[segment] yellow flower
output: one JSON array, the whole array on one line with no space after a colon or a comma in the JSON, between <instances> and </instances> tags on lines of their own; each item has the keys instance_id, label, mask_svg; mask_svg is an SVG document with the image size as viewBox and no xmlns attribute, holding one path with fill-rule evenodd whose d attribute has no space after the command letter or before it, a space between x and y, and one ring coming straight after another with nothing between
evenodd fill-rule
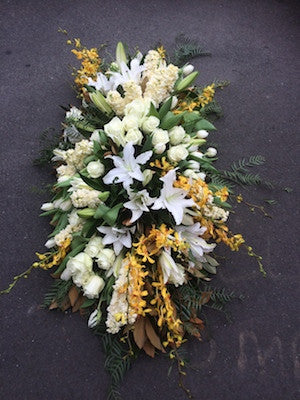
<instances>
[{"instance_id":1,"label":"yellow flower","mask_svg":"<svg viewBox=\"0 0 300 400\"><path fill-rule=\"evenodd\" d=\"M219 190L216 193L215 191L215 196L219 197L223 203L224 202L228 199L229 193L227 187L223 187L223 188Z\"/></svg>"}]
</instances>

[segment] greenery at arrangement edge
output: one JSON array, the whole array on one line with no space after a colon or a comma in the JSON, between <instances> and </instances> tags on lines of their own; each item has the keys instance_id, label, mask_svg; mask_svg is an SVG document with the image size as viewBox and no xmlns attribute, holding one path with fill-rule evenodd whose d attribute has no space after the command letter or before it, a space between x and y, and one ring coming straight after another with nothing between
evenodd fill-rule
<instances>
[{"instance_id":1,"label":"greenery at arrangement edge","mask_svg":"<svg viewBox=\"0 0 300 400\"><path fill-rule=\"evenodd\" d=\"M223 113L215 98L215 91L228 85L227 81L216 81L203 88L193 85L198 74L188 62L193 57L210 55L181 34L170 57L161 45L144 56L137 51L132 57L120 42L117 47L115 61L109 63L100 58L97 48L88 49L82 45L79 39L68 39L67 43L74 46L72 51L81 62L80 68L73 70L76 91L82 102L81 110L75 107L65 108L66 114L62 133L48 132L43 133L44 148L35 163L41 166L54 161L58 179L51 189L52 201L44 204L42 216L50 216L54 228L46 245L50 250L44 254L36 253L39 259L28 270L16 277L11 285L0 293L9 293L19 279L26 276L35 268L47 269L58 267L52 276L56 279L44 299L43 308L51 309L72 310L88 317L88 325L102 340L106 356L105 367L112 377L108 399L119 399L118 386L134 360L143 349L152 358L158 350L166 354L177 367L179 374L179 385L191 399L193 394L183 384L186 362L181 346L188 334L200 340L205 329L205 309L210 308L224 312L227 318L226 304L235 298L242 299L231 292L214 287L209 283L217 271L219 264L213 251L217 243L222 242L234 251L244 248L248 255L255 258L263 275L262 257L254 252L251 246L246 245L242 235L231 233L226 223L232 208L231 201L243 202L252 209L257 208L268 216L263 207L250 204L234 193L235 186L262 185L271 188L272 184L250 170L265 163L264 157L257 155L234 162L228 170L219 170L213 164L218 150L207 145L207 135L216 129L212 122ZM177 198L176 208L168 199L173 196ZM124 153L132 159L129 167ZM163 192L168 190L170 195L163 198ZM122 302L127 304L126 311L121 306ZM182 214L177 210L182 205Z\"/></svg>"}]
</instances>

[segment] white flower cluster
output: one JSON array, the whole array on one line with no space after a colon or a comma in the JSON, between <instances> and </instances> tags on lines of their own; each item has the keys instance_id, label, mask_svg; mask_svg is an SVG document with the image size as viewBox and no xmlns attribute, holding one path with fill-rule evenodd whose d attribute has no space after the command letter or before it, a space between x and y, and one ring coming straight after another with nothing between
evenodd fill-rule
<instances>
[{"instance_id":1,"label":"white flower cluster","mask_svg":"<svg viewBox=\"0 0 300 400\"><path fill-rule=\"evenodd\" d=\"M61 246L65 240L69 238L71 239L72 237L72 233L78 232L82 230L83 225L83 221L77 214L75 210L74 210L69 214L68 219L69 224L63 229L54 237L54 241L57 246Z\"/></svg>"},{"instance_id":2,"label":"white flower cluster","mask_svg":"<svg viewBox=\"0 0 300 400\"><path fill-rule=\"evenodd\" d=\"M226 222L228 218L229 214L229 211L226 211L222 208L215 205L208 205L203 208L203 212L204 216L205 216L212 219L212 220L222 222Z\"/></svg>"}]
</instances>

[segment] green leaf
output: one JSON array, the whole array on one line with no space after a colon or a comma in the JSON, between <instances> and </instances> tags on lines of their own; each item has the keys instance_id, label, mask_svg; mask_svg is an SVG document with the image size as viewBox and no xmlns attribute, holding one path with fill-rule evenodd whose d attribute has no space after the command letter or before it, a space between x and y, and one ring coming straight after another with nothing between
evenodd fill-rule
<instances>
[{"instance_id":1,"label":"green leaf","mask_svg":"<svg viewBox=\"0 0 300 400\"><path fill-rule=\"evenodd\" d=\"M97 141L93 141L93 152L96 154L102 150L101 147L100 143Z\"/></svg>"},{"instance_id":2,"label":"green leaf","mask_svg":"<svg viewBox=\"0 0 300 400\"><path fill-rule=\"evenodd\" d=\"M160 117L159 113L152 102L151 101L150 108L150 112L149 110L148 116L152 116L156 117L160 119Z\"/></svg>"},{"instance_id":3,"label":"green leaf","mask_svg":"<svg viewBox=\"0 0 300 400\"><path fill-rule=\"evenodd\" d=\"M159 127L165 130L169 130L178 124L183 116L183 114L180 114L174 115L170 110L163 118Z\"/></svg>"},{"instance_id":4,"label":"green leaf","mask_svg":"<svg viewBox=\"0 0 300 400\"><path fill-rule=\"evenodd\" d=\"M96 231L96 227L99 225L99 221L93 219L89 219L84 225L82 229L81 234L87 238L91 237L95 232Z\"/></svg>"},{"instance_id":5,"label":"green leaf","mask_svg":"<svg viewBox=\"0 0 300 400\"><path fill-rule=\"evenodd\" d=\"M195 130L216 130L216 129L213 124L209 122L209 121L205 119L201 119L200 121L196 123L195 128Z\"/></svg>"},{"instance_id":6,"label":"green leaf","mask_svg":"<svg viewBox=\"0 0 300 400\"><path fill-rule=\"evenodd\" d=\"M233 207L228 203L226 202L222 202L220 198L218 197L214 197L213 203L220 207L230 209Z\"/></svg>"},{"instance_id":7,"label":"green leaf","mask_svg":"<svg viewBox=\"0 0 300 400\"><path fill-rule=\"evenodd\" d=\"M53 210L46 211L40 214L41 217L46 216L53 214L57 212L57 209L51 209Z\"/></svg>"},{"instance_id":8,"label":"green leaf","mask_svg":"<svg viewBox=\"0 0 300 400\"><path fill-rule=\"evenodd\" d=\"M120 203L118 204L112 208L105 214L103 216L104 221L108 223L111 226L113 226L115 223L117 219L119 212L119 210L123 207L123 203Z\"/></svg>"},{"instance_id":9,"label":"green leaf","mask_svg":"<svg viewBox=\"0 0 300 400\"><path fill-rule=\"evenodd\" d=\"M87 185L96 190L101 191L103 190L103 187L99 180L100 179L93 179L86 177L81 173L79 173L79 174L81 178Z\"/></svg>"},{"instance_id":10,"label":"green leaf","mask_svg":"<svg viewBox=\"0 0 300 400\"><path fill-rule=\"evenodd\" d=\"M151 136L149 135L148 134L145 142L142 148L141 153L143 153L149 150L152 150L153 149L152 140Z\"/></svg>"},{"instance_id":11,"label":"green leaf","mask_svg":"<svg viewBox=\"0 0 300 400\"><path fill-rule=\"evenodd\" d=\"M95 218L93 219L99 219L103 217L110 209L109 207L108 207L104 204L100 204L97 209L93 217Z\"/></svg>"},{"instance_id":12,"label":"green leaf","mask_svg":"<svg viewBox=\"0 0 300 400\"><path fill-rule=\"evenodd\" d=\"M80 308L84 308L82 309L90 307L95 304L96 300L97 299L86 299L83 304L82 304Z\"/></svg>"},{"instance_id":13,"label":"green leaf","mask_svg":"<svg viewBox=\"0 0 300 400\"><path fill-rule=\"evenodd\" d=\"M61 187L59 188L67 187L71 186L71 182L73 178L72 176L72 178L65 180L61 182L55 184L55 187Z\"/></svg>"},{"instance_id":14,"label":"green leaf","mask_svg":"<svg viewBox=\"0 0 300 400\"><path fill-rule=\"evenodd\" d=\"M170 97L161 107L159 111L159 119L162 120L165 115L170 111L172 103L172 97Z\"/></svg>"}]
</instances>

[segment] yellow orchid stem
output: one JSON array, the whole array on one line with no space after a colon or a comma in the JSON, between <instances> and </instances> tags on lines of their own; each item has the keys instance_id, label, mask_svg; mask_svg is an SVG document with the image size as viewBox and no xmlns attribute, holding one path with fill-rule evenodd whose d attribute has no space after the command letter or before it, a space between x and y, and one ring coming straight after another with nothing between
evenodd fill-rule
<instances>
[{"instance_id":1,"label":"yellow orchid stem","mask_svg":"<svg viewBox=\"0 0 300 400\"><path fill-rule=\"evenodd\" d=\"M8 288L1 291L0 290L0 295L4 294L8 294L11 291L18 281L18 280L22 278L27 279L28 275L31 273L32 269L37 268L39 265L39 263L35 262L25 271L21 273L21 274L14 277L14 281L8 286Z\"/></svg>"}]
</instances>

